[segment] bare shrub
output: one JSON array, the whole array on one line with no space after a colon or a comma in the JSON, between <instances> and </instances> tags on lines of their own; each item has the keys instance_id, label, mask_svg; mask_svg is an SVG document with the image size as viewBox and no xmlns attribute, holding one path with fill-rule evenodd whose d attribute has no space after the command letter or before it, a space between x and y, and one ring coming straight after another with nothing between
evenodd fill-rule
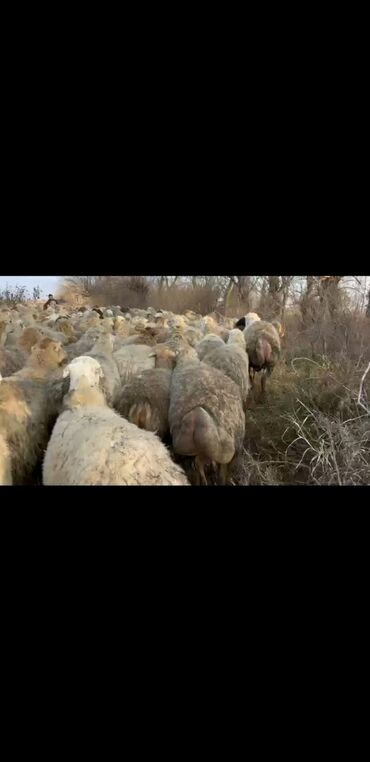
<instances>
[{"instance_id":1,"label":"bare shrub","mask_svg":"<svg viewBox=\"0 0 370 762\"><path fill-rule=\"evenodd\" d=\"M187 309L203 315L207 315L216 310L219 296L219 290L208 286L199 286L195 287L187 286L176 286L165 290L153 286L150 292L150 302L153 307L157 309L165 309L179 314L184 313Z\"/></svg>"},{"instance_id":2,"label":"bare shrub","mask_svg":"<svg viewBox=\"0 0 370 762\"><path fill-rule=\"evenodd\" d=\"M2 304L11 307L15 307L19 303L24 303L30 298L25 286L15 286L12 290L7 284L5 288L0 292L0 304Z\"/></svg>"}]
</instances>

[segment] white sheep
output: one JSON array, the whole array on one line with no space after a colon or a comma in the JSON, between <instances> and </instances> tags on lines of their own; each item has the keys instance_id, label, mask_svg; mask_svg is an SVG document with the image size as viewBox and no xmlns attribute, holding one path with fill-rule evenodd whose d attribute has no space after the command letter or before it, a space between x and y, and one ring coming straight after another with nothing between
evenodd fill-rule
<instances>
[{"instance_id":1,"label":"white sheep","mask_svg":"<svg viewBox=\"0 0 370 762\"><path fill-rule=\"evenodd\" d=\"M99 386L103 373L98 362L89 356L74 359L63 373L70 376L70 389L64 400L64 410L57 420L47 447L43 465L43 484L47 486L54 485L70 486L93 485L147 486L158 485L185 486L189 483L182 469L172 461L166 448L155 434L141 429L130 423L106 405L104 396Z\"/></svg>"},{"instance_id":2,"label":"white sheep","mask_svg":"<svg viewBox=\"0 0 370 762\"><path fill-rule=\"evenodd\" d=\"M113 336L110 334L103 334L98 339L90 351L83 354L96 359L99 363L103 371L103 388L108 405L113 406L121 386L121 381L119 371L115 360L113 356Z\"/></svg>"}]
</instances>

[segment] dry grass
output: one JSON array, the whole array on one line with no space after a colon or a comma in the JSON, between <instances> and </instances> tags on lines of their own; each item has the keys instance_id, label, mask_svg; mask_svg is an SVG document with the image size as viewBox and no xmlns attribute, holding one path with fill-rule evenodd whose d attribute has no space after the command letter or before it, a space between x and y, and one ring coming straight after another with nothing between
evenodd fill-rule
<instances>
[{"instance_id":1,"label":"dry grass","mask_svg":"<svg viewBox=\"0 0 370 762\"><path fill-rule=\"evenodd\" d=\"M266 402L262 404L259 400L259 389L255 388L250 398L246 418L246 434L244 450L233 465L231 472L231 484L302 484L353 485L370 484L370 417L358 403L358 393L364 370L363 366L356 367L347 359L339 364L322 357L314 361L310 358L283 360L270 377ZM369 382L367 377L364 383L364 396L369 395Z\"/></svg>"}]
</instances>

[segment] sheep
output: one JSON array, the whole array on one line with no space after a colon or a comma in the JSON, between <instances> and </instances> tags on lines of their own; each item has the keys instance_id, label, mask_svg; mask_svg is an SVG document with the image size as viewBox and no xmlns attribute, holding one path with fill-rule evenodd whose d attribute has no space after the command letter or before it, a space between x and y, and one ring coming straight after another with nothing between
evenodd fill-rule
<instances>
[{"instance_id":1,"label":"sheep","mask_svg":"<svg viewBox=\"0 0 370 762\"><path fill-rule=\"evenodd\" d=\"M238 328L242 331L246 328L248 328L253 322L261 320L261 318L256 314L258 313L249 312L248 314L239 319L236 323L234 327Z\"/></svg>"},{"instance_id":2,"label":"sheep","mask_svg":"<svg viewBox=\"0 0 370 762\"><path fill-rule=\"evenodd\" d=\"M122 315L116 315L114 319L113 328L115 334L126 338L128 337L130 328L128 323Z\"/></svg>"},{"instance_id":3,"label":"sheep","mask_svg":"<svg viewBox=\"0 0 370 762\"><path fill-rule=\"evenodd\" d=\"M92 311L86 311L78 320L76 327L79 330L83 332L87 331L90 328L96 328L102 322L97 312L90 310Z\"/></svg>"},{"instance_id":4,"label":"sheep","mask_svg":"<svg viewBox=\"0 0 370 762\"><path fill-rule=\"evenodd\" d=\"M166 448L154 433L140 429L107 406L102 392L99 387L102 372L99 363L92 358L81 357L76 359L66 367L64 374L70 376L70 389L64 400L64 410L57 419L46 450L43 465L43 484L47 486L54 485L70 486L95 485L146 486L157 485L190 486L182 469L172 461Z\"/></svg>"},{"instance_id":5,"label":"sheep","mask_svg":"<svg viewBox=\"0 0 370 762\"><path fill-rule=\"evenodd\" d=\"M103 371L103 388L108 405L113 406L118 392L121 386L121 381L119 371L115 360L113 357L113 336L110 334L102 334L98 339L90 351L84 353L84 356L92 357L98 361Z\"/></svg>"},{"instance_id":6,"label":"sheep","mask_svg":"<svg viewBox=\"0 0 370 762\"><path fill-rule=\"evenodd\" d=\"M166 435L169 428L168 415L172 371L164 368L155 368L144 371L122 387L118 398L116 402L115 407L120 414L139 427L157 433L162 440Z\"/></svg>"},{"instance_id":7,"label":"sheep","mask_svg":"<svg viewBox=\"0 0 370 762\"><path fill-rule=\"evenodd\" d=\"M113 306L111 309L112 313L114 317L122 316L123 318L123 314L120 307L118 306Z\"/></svg>"},{"instance_id":8,"label":"sheep","mask_svg":"<svg viewBox=\"0 0 370 762\"><path fill-rule=\"evenodd\" d=\"M176 361L176 352L172 349L166 344L158 344L153 347L152 352L148 355L155 358L155 368L173 369L175 365Z\"/></svg>"},{"instance_id":9,"label":"sheep","mask_svg":"<svg viewBox=\"0 0 370 762\"><path fill-rule=\"evenodd\" d=\"M132 345L130 346L125 346L117 351L113 352L113 358L116 362L122 383L127 383L133 376L138 375L141 371L153 368L155 367L155 361L152 355L152 348L145 345Z\"/></svg>"},{"instance_id":10,"label":"sheep","mask_svg":"<svg viewBox=\"0 0 370 762\"><path fill-rule=\"evenodd\" d=\"M169 420L174 452L181 456L194 457L198 483L207 484L204 468L207 463L218 464L219 468L218 480L222 484L226 483L228 465L242 446L245 430L245 418L239 388L231 379L219 370L201 362L195 350L190 348L178 353L174 370L171 378Z\"/></svg>"},{"instance_id":11,"label":"sheep","mask_svg":"<svg viewBox=\"0 0 370 762\"><path fill-rule=\"evenodd\" d=\"M279 334L277 328L267 321L258 320L252 323L249 327L244 329L244 337L249 358L250 378L253 386L255 372L262 371L261 380L261 397L265 398L266 384L267 376L271 375L274 367L280 356L281 346Z\"/></svg>"},{"instance_id":12,"label":"sheep","mask_svg":"<svg viewBox=\"0 0 370 762\"><path fill-rule=\"evenodd\" d=\"M245 410L249 388L249 364L244 335L238 329L234 329L230 333L228 342L210 350L203 358L203 362L219 370L234 381L237 385L240 391L244 411Z\"/></svg>"},{"instance_id":13,"label":"sheep","mask_svg":"<svg viewBox=\"0 0 370 762\"><path fill-rule=\"evenodd\" d=\"M5 377L9 376L21 369L24 365L27 360L27 354L16 348L10 349L0 348L0 373Z\"/></svg>"},{"instance_id":14,"label":"sheep","mask_svg":"<svg viewBox=\"0 0 370 762\"><path fill-rule=\"evenodd\" d=\"M78 341L70 345L66 349L69 360L71 360L81 355L85 354L91 350L94 344L98 339L104 332L100 325L96 327L88 329L78 340Z\"/></svg>"},{"instance_id":15,"label":"sheep","mask_svg":"<svg viewBox=\"0 0 370 762\"><path fill-rule=\"evenodd\" d=\"M28 326L24 329L18 340L18 344L21 349L26 352L29 353L34 345L43 338L41 331L35 327Z\"/></svg>"},{"instance_id":16,"label":"sheep","mask_svg":"<svg viewBox=\"0 0 370 762\"><path fill-rule=\"evenodd\" d=\"M31 348L31 354L25 367L7 378L0 381L0 452L3 459L0 465L1 479L6 479L9 484L9 472L11 484L21 484L30 478L34 469L41 458L49 437L50 428L56 418L56 411L47 393L47 382L51 376L67 358L66 354L60 344L45 338Z\"/></svg>"},{"instance_id":17,"label":"sheep","mask_svg":"<svg viewBox=\"0 0 370 762\"><path fill-rule=\"evenodd\" d=\"M62 333L66 336L69 343L73 343L77 341L76 335L72 325L70 323L67 316L59 316L55 323L56 329Z\"/></svg>"},{"instance_id":18,"label":"sheep","mask_svg":"<svg viewBox=\"0 0 370 762\"><path fill-rule=\"evenodd\" d=\"M13 329L12 324L9 319L5 320L0 320L0 347L3 347L7 343L8 335Z\"/></svg>"},{"instance_id":19,"label":"sheep","mask_svg":"<svg viewBox=\"0 0 370 762\"><path fill-rule=\"evenodd\" d=\"M202 339L202 333L198 330L196 328L190 327L184 331L184 338L186 339L190 346L195 347ZM163 338L162 341L165 341L165 338Z\"/></svg>"},{"instance_id":20,"label":"sheep","mask_svg":"<svg viewBox=\"0 0 370 762\"><path fill-rule=\"evenodd\" d=\"M9 447L6 440L0 433L0 486L12 486L13 482L12 480L11 465L11 455ZM1 385L2 378L0 372L0 389ZM0 417L1 415L1 408L0 410Z\"/></svg>"},{"instance_id":21,"label":"sheep","mask_svg":"<svg viewBox=\"0 0 370 762\"><path fill-rule=\"evenodd\" d=\"M18 341L22 334L24 325L22 321L13 321L7 324L5 331L5 341L1 344L6 347L13 347L17 345Z\"/></svg>"},{"instance_id":22,"label":"sheep","mask_svg":"<svg viewBox=\"0 0 370 762\"><path fill-rule=\"evenodd\" d=\"M119 350L120 349L124 346L135 344L137 342L131 340L132 337L122 337L119 335L113 335L114 346L114 352ZM129 341L127 340L130 339Z\"/></svg>"},{"instance_id":23,"label":"sheep","mask_svg":"<svg viewBox=\"0 0 370 762\"><path fill-rule=\"evenodd\" d=\"M112 317L103 317L103 319L101 321L102 326L104 327L106 331L108 331L112 332L114 327L114 318Z\"/></svg>"},{"instance_id":24,"label":"sheep","mask_svg":"<svg viewBox=\"0 0 370 762\"><path fill-rule=\"evenodd\" d=\"M198 356L201 361L210 350L220 346L224 346L224 342L222 338L215 334L210 333L206 336L197 344L195 348Z\"/></svg>"},{"instance_id":25,"label":"sheep","mask_svg":"<svg viewBox=\"0 0 370 762\"><path fill-rule=\"evenodd\" d=\"M54 341L58 342L64 345L68 343L68 339L66 335L61 331L52 329L43 324L42 326L41 323L38 327L43 336L49 338Z\"/></svg>"},{"instance_id":26,"label":"sheep","mask_svg":"<svg viewBox=\"0 0 370 762\"><path fill-rule=\"evenodd\" d=\"M201 322L201 326L204 335L209 334L213 334L218 335L219 331L219 327L216 321L212 317L207 315L208 316L205 316Z\"/></svg>"},{"instance_id":27,"label":"sheep","mask_svg":"<svg viewBox=\"0 0 370 762\"><path fill-rule=\"evenodd\" d=\"M99 315L100 319L103 319L104 315L103 311L99 308L95 306L95 307L92 308L93 310L94 311Z\"/></svg>"}]
</instances>

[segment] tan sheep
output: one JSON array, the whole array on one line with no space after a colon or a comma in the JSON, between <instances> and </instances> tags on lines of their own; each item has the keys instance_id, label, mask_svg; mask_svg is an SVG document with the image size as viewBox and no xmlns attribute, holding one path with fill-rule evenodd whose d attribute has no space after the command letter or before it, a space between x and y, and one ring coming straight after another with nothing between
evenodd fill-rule
<instances>
[{"instance_id":1,"label":"tan sheep","mask_svg":"<svg viewBox=\"0 0 370 762\"><path fill-rule=\"evenodd\" d=\"M248 356L244 337L240 330L236 329L230 331L229 340L227 344L223 344L209 351L203 358L203 362L219 370L234 381L239 388L244 410L245 410L250 384L249 383L249 367Z\"/></svg>"},{"instance_id":2,"label":"tan sheep","mask_svg":"<svg viewBox=\"0 0 370 762\"><path fill-rule=\"evenodd\" d=\"M19 338L18 343L19 347L25 352L29 353L34 345L43 338L41 331L35 327L26 327L22 332Z\"/></svg>"},{"instance_id":3,"label":"tan sheep","mask_svg":"<svg viewBox=\"0 0 370 762\"><path fill-rule=\"evenodd\" d=\"M66 351L68 355L68 359L71 360L90 351L95 343L105 332L103 328L100 325L96 327L88 329L75 343L71 344L66 347Z\"/></svg>"},{"instance_id":4,"label":"tan sheep","mask_svg":"<svg viewBox=\"0 0 370 762\"><path fill-rule=\"evenodd\" d=\"M9 376L21 369L24 365L27 360L27 354L18 349L15 347L12 349L0 348L0 372L4 378L5 377Z\"/></svg>"},{"instance_id":5,"label":"tan sheep","mask_svg":"<svg viewBox=\"0 0 370 762\"><path fill-rule=\"evenodd\" d=\"M152 348L152 352L148 355L155 358L155 368L162 368L171 370L174 368L176 361L176 351L166 344L157 344Z\"/></svg>"},{"instance_id":6,"label":"tan sheep","mask_svg":"<svg viewBox=\"0 0 370 762\"><path fill-rule=\"evenodd\" d=\"M153 368L155 367L155 360L152 354L152 348L145 345L131 345L125 346L113 353L113 358L117 365L122 384L127 383L134 376L138 375L141 371Z\"/></svg>"},{"instance_id":7,"label":"tan sheep","mask_svg":"<svg viewBox=\"0 0 370 762\"><path fill-rule=\"evenodd\" d=\"M196 346L196 351L198 356L201 361L210 350L220 346L224 346L224 342L222 338L218 335L210 333L201 340Z\"/></svg>"},{"instance_id":8,"label":"tan sheep","mask_svg":"<svg viewBox=\"0 0 370 762\"><path fill-rule=\"evenodd\" d=\"M129 335L130 326L123 316L117 315L114 320L113 329L117 336L121 336L126 339Z\"/></svg>"},{"instance_id":9,"label":"tan sheep","mask_svg":"<svg viewBox=\"0 0 370 762\"><path fill-rule=\"evenodd\" d=\"M10 471L12 484L22 484L31 477L33 471L40 459L49 437L50 427L55 419L56 412L47 393L47 382L50 377L68 357L60 345L46 338L31 348L31 354L25 367L11 376L0 381L0 452L5 460L0 464L0 474L7 479Z\"/></svg>"}]
</instances>

